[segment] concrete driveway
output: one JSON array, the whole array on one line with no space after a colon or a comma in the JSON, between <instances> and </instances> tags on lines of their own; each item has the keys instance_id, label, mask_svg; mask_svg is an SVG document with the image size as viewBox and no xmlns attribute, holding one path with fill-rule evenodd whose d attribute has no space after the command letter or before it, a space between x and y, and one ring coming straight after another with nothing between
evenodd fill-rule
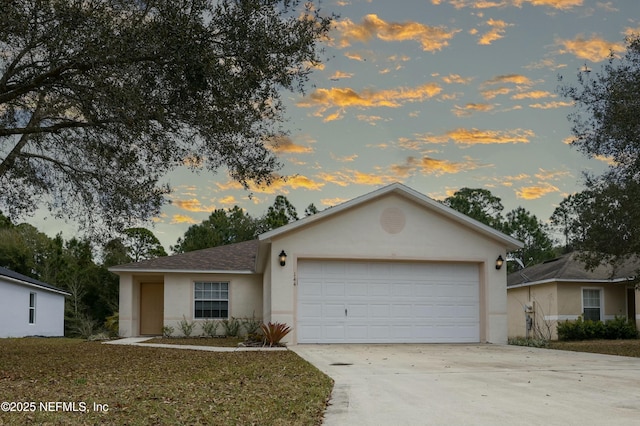
<instances>
[{"instance_id":1,"label":"concrete driveway","mask_svg":"<svg viewBox=\"0 0 640 426\"><path fill-rule=\"evenodd\" d=\"M289 348L335 380L334 392L325 416L325 425L577 425L583 426L592 424L640 425L640 358L633 358L498 345L297 345Z\"/></svg>"}]
</instances>

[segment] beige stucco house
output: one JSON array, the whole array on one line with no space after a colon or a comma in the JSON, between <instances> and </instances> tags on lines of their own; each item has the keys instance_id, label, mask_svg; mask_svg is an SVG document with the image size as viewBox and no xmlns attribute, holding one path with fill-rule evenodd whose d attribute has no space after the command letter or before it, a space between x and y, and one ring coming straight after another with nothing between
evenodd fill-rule
<instances>
[{"instance_id":1,"label":"beige stucco house","mask_svg":"<svg viewBox=\"0 0 640 426\"><path fill-rule=\"evenodd\" d=\"M496 269L496 259L506 257L506 251L522 247L520 242L455 211L404 185L392 184L342 204L260 235L256 240L109 268L120 276L120 335L127 336L160 334L163 325L175 327L184 318L198 322L208 318L219 319L257 316L266 322L282 322L292 327L287 343L485 342L506 343L507 336L506 268Z\"/></svg>"},{"instance_id":2,"label":"beige stucco house","mask_svg":"<svg viewBox=\"0 0 640 426\"><path fill-rule=\"evenodd\" d=\"M639 262L628 262L613 270L608 266L600 266L593 270L588 270L583 262L579 260L578 253L573 252L508 275L508 299L509 337L540 337L557 339L557 323L567 320L576 320L580 315L585 319L605 321L620 317L626 317L634 321L640 329L640 314L635 307L640 305L640 292L636 288L636 272L640 266Z\"/></svg>"}]
</instances>

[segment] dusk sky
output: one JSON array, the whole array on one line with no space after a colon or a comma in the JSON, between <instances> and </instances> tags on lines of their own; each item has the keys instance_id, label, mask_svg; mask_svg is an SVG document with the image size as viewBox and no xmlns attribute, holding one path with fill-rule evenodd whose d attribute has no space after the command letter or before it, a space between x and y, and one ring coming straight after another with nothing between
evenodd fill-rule
<instances>
[{"instance_id":1,"label":"dusk sky","mask_svg":"<svg viewBox=\"0 0 640 426\"><path fill-rule=\"evenodd\" d=\"M285 195L303 218L305 208L312 202L321 210L398 181L435 199L443 199L462 187L485 188L502 199L506 212L521 205L545 222L565 196L581 190L582 171L600 172L607 166L607 158L589 159L569 145L572 104L557 93L559 74L567 84L575 84L577 72L586 67L598 73L612 51L624 55L626 35L640 32L640 1L544 0L334 0L321 2L322 11L340 15L329 41L325 43L324 64L312 74L305 96L285 93L289 135L275 148L285 166L279 173L295 176L268 188L251 188L252 195L230 180L223 169L216 175L204 172L198 175L183 170L166 178L176 191L152 230L168 250L191 224L201 223L215 208L244 207L253 217L263 214L279 194ZM50 221L28 220L50 235L62 230L66 239L74 235L72 226L59 227Z\"/></svg>"}]
</instances>

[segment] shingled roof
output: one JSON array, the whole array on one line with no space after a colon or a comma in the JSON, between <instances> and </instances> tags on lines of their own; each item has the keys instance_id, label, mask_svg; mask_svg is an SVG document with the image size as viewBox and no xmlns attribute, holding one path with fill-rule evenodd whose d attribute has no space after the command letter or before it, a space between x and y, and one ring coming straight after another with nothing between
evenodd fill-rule
<instances>
[{"instance_id":1,"label":"shingled roof","mask_svg":"<svg viewBox=\"0 0 640 426\"><path fill-rule=\"evenodd\" d=\"M550 260L523 269L507 275L507 287L519 285L531 285L543 282L556 281L594 281L607 282L612 281L616 282L634 279L640 266L640 261L628 261L619 266L614 270L611 265L600 265L593 270L588 270L585 264L579 258L579 252L572 252Z\"/></svg>"},{"instance_id":2,"label":"shingled roof","mask_svg":"<svg viewBox=\"0 0 640 426\"><path fill-rule=\"evenodd\" d=\"M49 284L32 278L24 275L3 267L0 267L0 277L4 277L8 278L13 281L18 281L30 285L43 288L43 289L58 293L65 295L69 295L71 294L59 288Z\"/></svg>"},{"instance_id":3,"label":"shingled roof","mask_svg":"<svg viewBox=\"0 0 640 426\"><path fill-rule=\"evenodd\" d=\"M255 272L255 261L258 249L258 239L220 246L168 256L132 263L114 266L108 269L113 272L126 272L131 271L136 272L193 271L214 271Z\"/></svg>"}]
</instances>

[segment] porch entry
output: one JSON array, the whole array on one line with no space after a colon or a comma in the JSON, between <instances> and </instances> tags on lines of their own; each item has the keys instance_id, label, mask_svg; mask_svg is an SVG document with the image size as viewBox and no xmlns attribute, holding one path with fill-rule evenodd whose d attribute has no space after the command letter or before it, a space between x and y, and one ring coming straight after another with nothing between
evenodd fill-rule
<instances>
[{"instance_id":1,"label":"porch entry","mask_svg":"<svg viewBox=\"0 0 640 426\"><path fill-rule=\"evenodd\" d=\"M163 283L140 283L140 335L162 335L164 311L164 287Z\"/></svg>"}]
</instances>

